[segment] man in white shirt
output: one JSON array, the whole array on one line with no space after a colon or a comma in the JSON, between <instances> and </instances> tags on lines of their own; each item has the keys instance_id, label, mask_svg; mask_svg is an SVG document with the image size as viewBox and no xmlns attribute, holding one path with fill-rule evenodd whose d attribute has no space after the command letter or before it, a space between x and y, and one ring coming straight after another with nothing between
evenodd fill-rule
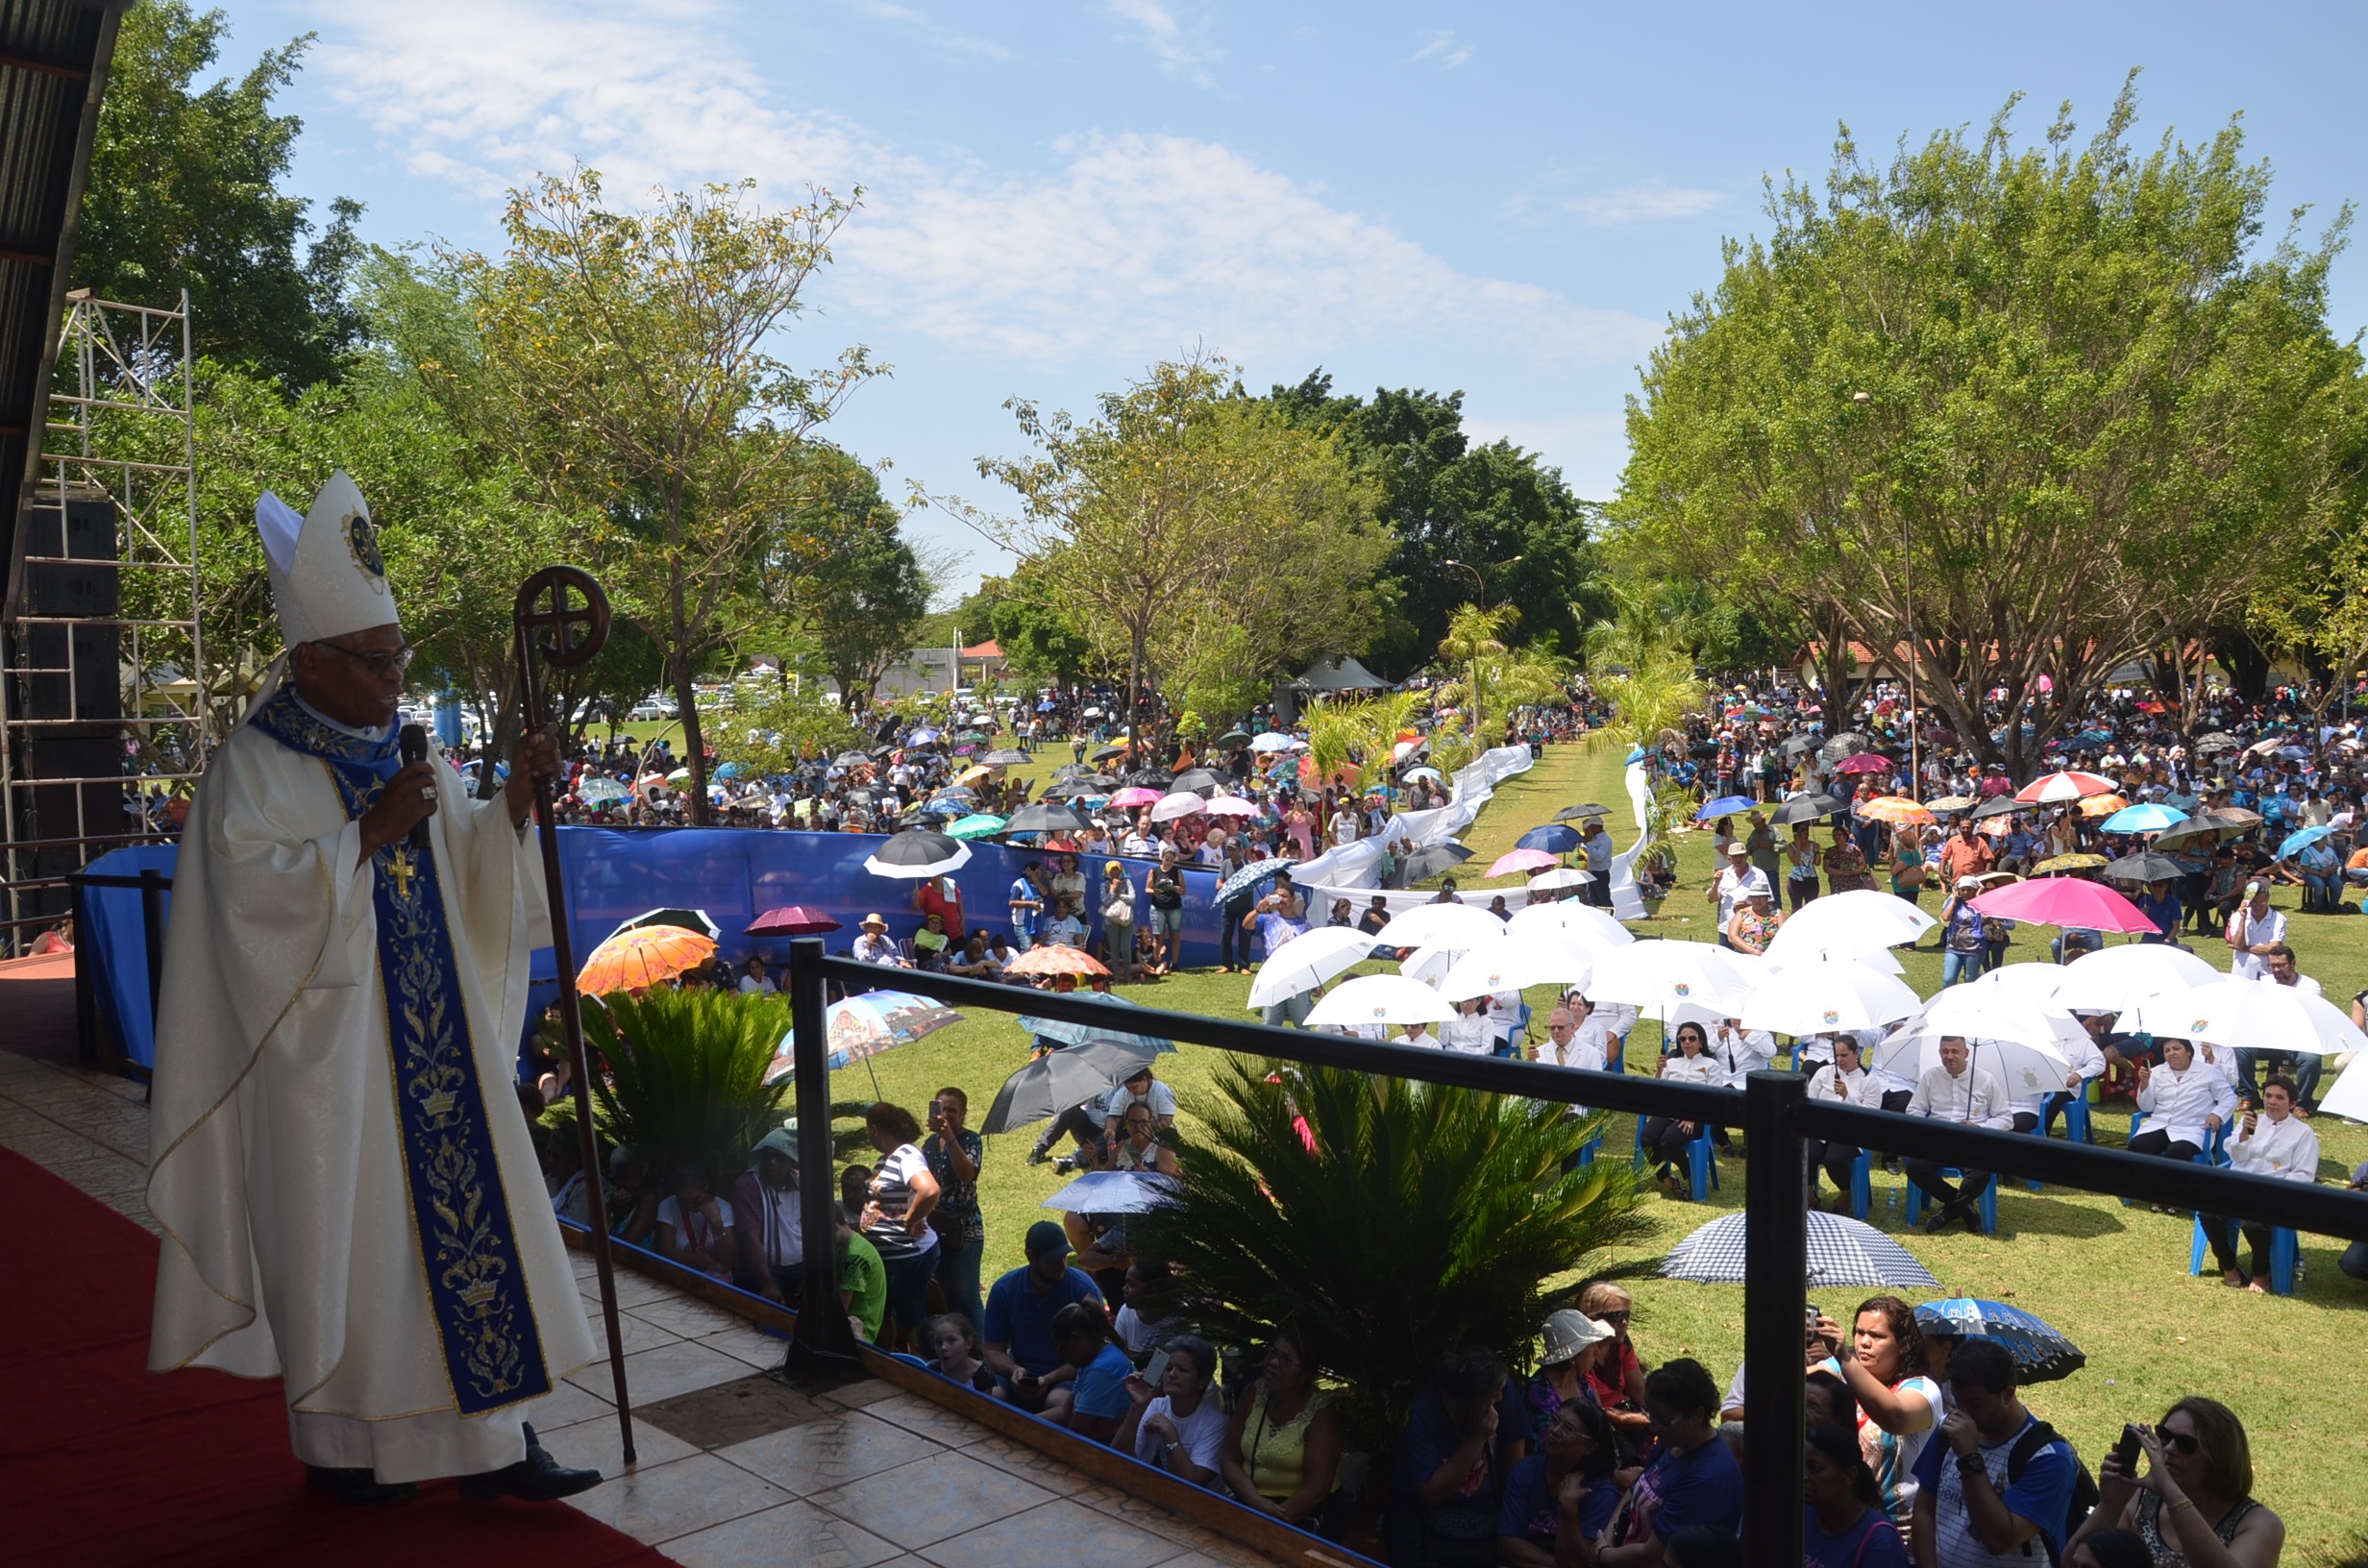
<instances>
[{"instance_id":1,"label":"man in white shirt","mask_svg":"<svg viewBox=\"0 0 2368 1568\"><path fill-rule=\"evenodd\" d=\"M1558 1007L1550 1014L1547 1025L1548 1041L1539 1048L1537 1060L1560 1066L1600 1071L1604 1069L1605 1061L1600 1042L1602 1036L1599 1025L1591 1039L1582 1039L1576 1020L1570 1009Z\"/></svg>"},{"instance_id":2,"label":"man in white shirt","mask_svg":"<svg viewBox=\"0 0 2368 1568\"><path fill-rule=\"evenodd\" d=\"M2011 1129L2013 1118L1997 1081L1990 1073L1971 1067L1968 1042L1961 1036L1944 1036L1936 1045L1941 1064L1922 1074L1906 1114L1998 1130ZM1962 1222L1969 1231L1979 1232L1978 1200L1993 1180L1991 1171L1966 1169L1956 1188L1941 1175L1939 1162L1909 1157L1902 1161L1907 1177L1938 1204L1924 1223L1928 1232L1936 1233L1952 1222Z\"/></svg>"},{"instance_id":3,"label":"man in white shirt","mask_svg":"<svg viewBox=\"0 0 2368 1568\"><path fill-rule=\"evenodd\" d=\"M2264 943L2256 950L2265 968L2257 978L2262 983L2285 986L2311 995L2324 997L2320 981L2300 973L2295 954L2289 945L2282 940ZM2295 1089L2296 1114L2306 1116L2316 1104L2324 1065L2324 1057L2307 1051L2291 1052L2291 1076ZM2237 1047L2233 1052L2236 1084L2248 1103L2257 1103L2260 1091L2257 1086L2257 1061L2263 1056L2281 1057L2287 1054Z\"/></svg>"},{"instance_id":4,"label":"man in white shirt","mask_svg":"<svg viewBox=\"0 0 2368 1568\"><path fill-rule=\"evenodd\" d=\"M2266 955L2269 947L2286 940L2286 919L2282 912L2271 908L2269 889L2265 883L2255 879L2245 884L2244 900L2230 918L2225 930L2225 939L2231 950L2231 973L2237 977L2258 979L2267 974Z\"/></svg>"},{"instance_id":5,"label":"man in white shirt","mask_svg":"<svg viewBox=\"0 0 2368 1568\"><path fill-rule=\"evenodd\" d=\"M2318 1138L2295 1110L2300 1096L2296 1084L2282 1076L2272 1075L2261 1088L2265 1114L2245 1110L2227 1147L2234 1171L2309 1184L2316 1182L2320 1156ZM2249 1276L2238 1267L2234 1243L2238 1223L2224 1215L2203 1215L2201 1221L2226 1285L2266 1292L2261 1280L2271 1248L2272 1231L2268 1224L2248 1219L2241 1224L2242 1237L2252 1250L2253 1272Z\"/></svg>"},{"instance_id":6,"label":"man in white shirt","mask_svg":"<svg viewBox=\"0 0 2368 1568\"><path fill-rule=\"evenodd\" d=\"M1774 1036L1769 1031L1746 1029L1736 1018L1725 1018L1711 1033L1710 1050L1725 1066L1732 1083L1738 1088L1748 1073L1770 1066L1776 1050Z\"/></svg>"},{"instance_id":7,"label":"man in white shirt","mask_svg":"<svg viewBox=\"0 0 2368 1568\"><path fill-rule=\"evenodd\" d=\"M912 968L911 962L903 956L897 943L887 935L888 928L883 917L876 913L870 913L860 924L861 934L852 944L851 955L856 961L888 967Z\"/></svg>"},{"instance_id":8,"label":"man in white shirt","mask_svg":"<svg viewBox=\"0 0 2368 1568\"><path fill-rule=\"evenodd\" d=\"M1152 1067L1147 1066L1100 1097L1096 1113L1102 1122L1105 1137L1114 1142L1119 1139L1126 1112L1136 1103L1147 1104L1154 1117L1156 1130L1165 1131L1172 1127L1177 1108L1173 1092L1166 1084L1156 1081Z\"/></svg>"},{"instance_id":9,"label":"man in white shirt","mask_svg":"<svg viewBox=\"0 0 2368 1568\"><path fill-rule=\"evenodd\" d=\"M1583 829L1580 846L1589 879L1584 894L1586 903L1599 907L1610 907L1610 874L1616 849L1613 840L1600 818L1589 818Z\"/></svg>"},{"instance_id":10,"label":"man in white shirt","mask_svg":"<svg viewBox=\"0 0 2368 1568\"><path fill-rule=\"evenodd\" d=\"M1726 864L1709 893L1717 907L1718 941L1721 946L1732 946L1725 934L1738 907L1754 895L1773 896L1773 891L1764 873L1751 864L1743 841L1736 840L1726 845Z\"/></svg>"}]
</instances>

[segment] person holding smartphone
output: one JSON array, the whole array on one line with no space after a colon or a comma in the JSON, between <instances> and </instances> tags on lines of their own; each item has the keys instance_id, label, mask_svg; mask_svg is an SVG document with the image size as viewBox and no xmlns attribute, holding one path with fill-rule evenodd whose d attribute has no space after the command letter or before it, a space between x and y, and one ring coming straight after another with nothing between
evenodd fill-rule
<instances>
[{"instance_id":1,"label":"person holding smartphone","mask_svg":"<svg viewBox=\"0 0 2368 1568\"><path fill-rule=\"evenodd\" d=\"M1124 1379L1124 1388L1131 1405L1111 1440L1111 1445L1195 1485L1217 1484L1229 1418L1220 1403L1208 1396L1218 1359L1207 1339L1185 1334L1172 1340L1142 1372Z\"/></svg>"},{"instance_id":2,"label":"person holding smartphone","mask_svg":"<svg viewBox=\"0 0 2368 1568\"><path fill-rule=\"evenodd\" d=\"M2255 1475L2242 1422L2225 1406L2207 1397L2189 1396L2175 1403L2157 1426L2125 1426L2123 1437L2098 1465L2099 1502L2065 1544L2066 1556L2086 1538L2115 1527L2138 1534L2158 1562L2183 1561L2197 1568L2274 1568L2282 1551L2286 1530L2278 1515L2250 1496Z\"/></svg>"}]
</instances>

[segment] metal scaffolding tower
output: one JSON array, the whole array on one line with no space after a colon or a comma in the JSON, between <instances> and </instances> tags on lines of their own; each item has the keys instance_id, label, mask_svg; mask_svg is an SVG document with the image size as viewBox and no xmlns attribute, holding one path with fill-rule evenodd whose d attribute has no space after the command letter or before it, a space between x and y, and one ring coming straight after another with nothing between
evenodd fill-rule
<instances>
[{"instance_id":1,"label":"metal scaffolding tower","mask_svg":"<svg viewBox=\"0 0 2368 1568\"><path fill-rule=\"evenodd\" d=\"M37 482L25 497L19 520L31 520L17 580L10 584L0 678L0 822L5 822L9 922L61 909L60 899L20 886L56 877L127 838L160 837L168 798L187 795L204 768L210 743L198 603L192 373L187 296L172 310L103 302L80 290L67 296ZM0 936L31 936L23 927L0 924Z\"/></svg>"}]
</instances>

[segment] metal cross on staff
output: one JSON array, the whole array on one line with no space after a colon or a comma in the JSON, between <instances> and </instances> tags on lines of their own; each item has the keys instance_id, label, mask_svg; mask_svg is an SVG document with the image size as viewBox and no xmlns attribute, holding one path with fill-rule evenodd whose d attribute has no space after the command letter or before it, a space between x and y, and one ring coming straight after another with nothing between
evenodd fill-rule
<instances>
[{"instance_id":1,"label":"metal cross on staff","mask_svg":"<svg viewBox=\"0 0 2368 1568\"><path fill-rule=\"evenodd\" d=\"M588 1227L602 1300L625 1465L636 1463L603 1180L590 1092L591 1066L584 1043L558 842L553 780L534 780L534 801L559 985L558 1002L571 1076L590 1223ZM514 600L514 648L526 734L541 729L546 719L536 662L562 670L581 665L599 653L608 634L610 615L604 589L587 572L558 564L536 573L523 584Z\"/></svg>"}]
</instances>

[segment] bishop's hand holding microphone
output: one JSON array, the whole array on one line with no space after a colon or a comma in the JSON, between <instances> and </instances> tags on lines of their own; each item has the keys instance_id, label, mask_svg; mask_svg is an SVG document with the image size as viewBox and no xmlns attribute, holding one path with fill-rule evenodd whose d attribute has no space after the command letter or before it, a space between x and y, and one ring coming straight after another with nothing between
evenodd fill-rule
<instances>
[{"instance_id":1,"label":"bishop's hand holding microphone","mask_svg":"<svg viewBox=\"0 0 2368 1568\"><path fill-rule=\"evenodd\" d=\"M365 860L386 845L406 838L414 853L426 853L429 842L427 819L437 810L438 775L424 729L414 723L403 726L398 743L404 766L391 777L371 809L359 820L360 857Z\"/></svg>"}]
</instances>

